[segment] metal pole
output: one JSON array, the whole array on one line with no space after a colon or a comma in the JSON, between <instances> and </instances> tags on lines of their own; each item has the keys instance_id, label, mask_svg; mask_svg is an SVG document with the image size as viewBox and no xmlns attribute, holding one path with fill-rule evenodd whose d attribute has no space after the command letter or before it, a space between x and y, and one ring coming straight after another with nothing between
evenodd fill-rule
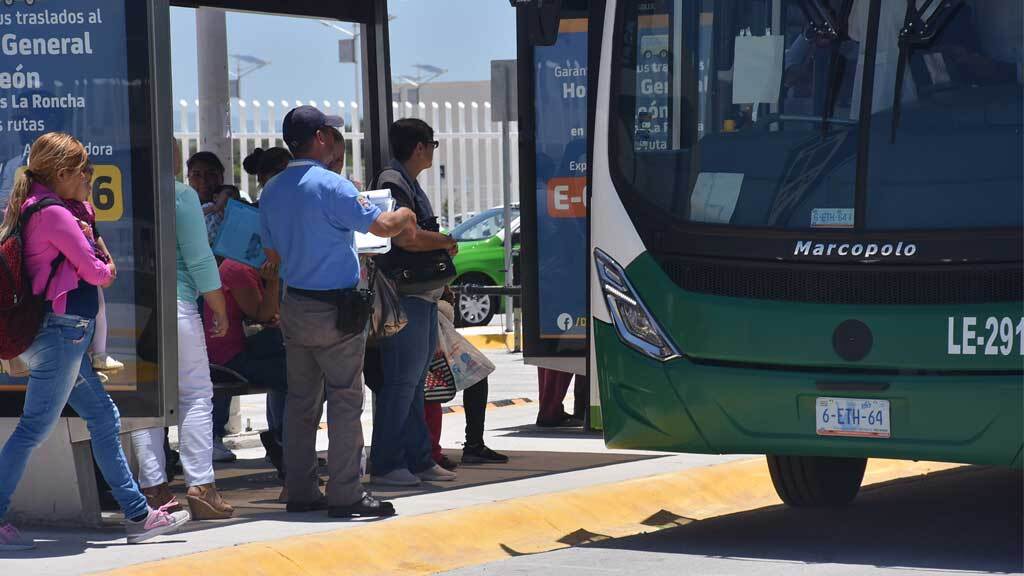
<instances>
[{"instance_id":1,"label":"metal pole","mask_svg":"<svg viewBox=\"0 0 1024 576\"><path fill-rule=\"evenodd\" d=\"M512 256L512 237L511 204L512 193L511 184L510 133L508 119L501 121L503 143L502 164L503 168L504 224L504 237L505 287L509 288L513 285ZM505 333L512 332L514 328L513 305L513 298L507 296L503 299L506 319L505 324ZM510 82L507 78L506 87ZM506 98L506 102L511 101Z\"/></svg>"},{"instance_id":2,"label":"metal pole","mask_svg":"<svg viewBox=\"0 0 1024 576\"><path fill-rule=\"evenodd\" d=\"M357 113L362 110L362 105L363 101L360 87L361 65L360 67L361 56L361 48L362 46L360 41L361 25L357 24L353 24L354 31L353 40L353 101L358 104Z\"/></svg>"},{"instance_id":3,"label":"metal pole","mask_svg":"<svg viewBox=\"0 0 1024 576\"><path fill-rule=\"evenodd\" d=\"M353 24L353 101L357 104L356 108L352 110L352 117L349 126L349 130L352 135L349 140L353 150L351 154L347 154L346 160L350 167L349 177L354 179L358 173L356 165L356 156L355 149L357 145L361 146L365 139L360 140L357 144L355 140L355 126L360 125L357 116L363 112L363 103L362 92L360 88L360 77L361 73L360 60L360 55L362 48L362 44L360 40L361 28L360 24ZM369 185L369 180L365 179L364 185Z\"/></svg>"},{"instance_id":4,"label":"metal pole","mask_svg":"<svg viewBox=\"0 0 1024 576\"><path fill-rule=\"evenodd\" d=\"M200 8L196 10L199 87L199 128L200 134L199 149L212 152L218 156L225 166L224 182L234 183L231 138L229 82L226 21L226 14L224 10L211 8Z\"/></svg>"}]
</instances>

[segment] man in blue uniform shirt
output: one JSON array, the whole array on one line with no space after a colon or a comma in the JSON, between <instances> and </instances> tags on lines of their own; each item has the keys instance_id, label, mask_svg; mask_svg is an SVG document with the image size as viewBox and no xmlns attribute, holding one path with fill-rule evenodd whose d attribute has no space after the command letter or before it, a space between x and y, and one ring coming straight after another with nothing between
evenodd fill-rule
<instances>
[{"instance_id":1,"label":"man in blue uniform shirt","mask_svg":"<svg viewBox=\"0 0 1024 576\"><path fill-rule=\"evenodd\" d=\"M335 144L341 137L342 118L325 115L314 107L304 106L291 110L283 122L283 138L296 159L266 185L260 199L262 241L271 265L280 264L286 288L280 316L287 350L288 382L284 451L289 513L326 509L331 517L394 515L394 507L365 493L359 480L363 439L360 419L363 399L361 376L366 339L365 315L360 320L361 302L354 292L360 276L354 233L368 233L390 238L416 226L415 213L404 208L384 214L359 194L350 182L326 168L335 154ZM325 379L329 428L329 477L326 498L319 490L315 446L323 402Z\"/></svg>"}]
</instances>

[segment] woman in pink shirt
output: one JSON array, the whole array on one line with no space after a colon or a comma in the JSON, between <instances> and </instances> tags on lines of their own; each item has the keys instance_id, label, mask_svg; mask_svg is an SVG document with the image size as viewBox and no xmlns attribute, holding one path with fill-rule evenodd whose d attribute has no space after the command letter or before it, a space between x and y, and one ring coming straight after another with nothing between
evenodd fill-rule
<instances>
[{"instance_id":1,"label":"woman in pink shirt","mask_svg":"<svg viewBox=\"0 0 1024 576\"><path fill-rule=\"evenodd\" d=\"M34 341L20 357L31 368L23 411L17 427L0 452L0 551L31 549L35 544L4 520L12 497L34 448L45 440L56 424L65 405L69 403L87 423L96 462L125 513L128 543L135 543L175 530L189 520L189 513L150 508L132 476L119 440L120 424L118 410L100 382L86 353L92 339L99 305L98 286L109 286L115 279L114 265L100 261L78 222L62 201L80 197L90 185L91 166L82 143L66 133L48 133L38 138L31 147L27 170L17 176L0 228L0 239L21 228L25 264L34 294L45 296L47 310ZM22 218L23 210L47 198L62 202L42 208L27 220Z\"/></svg>"}]
</instances>

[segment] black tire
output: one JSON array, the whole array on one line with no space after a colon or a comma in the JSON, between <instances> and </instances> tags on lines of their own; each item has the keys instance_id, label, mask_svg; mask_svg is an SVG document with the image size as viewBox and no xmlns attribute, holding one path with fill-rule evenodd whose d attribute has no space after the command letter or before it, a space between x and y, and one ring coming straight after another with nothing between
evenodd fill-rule
<instances>
[{"instance_id":1,"label":"black tire","mask_svg":"<svg viewBox=\"0 0 1024 576\"><path fill-rule=\"evenodd\" d=\"M455 327L466 327L485 326L489 324L500 306L500 298L493 296L470 296L460 294L456 300L455 311ZM468 274L454 282L458 284L493 285L493 281L485 276L478 274Z\"/></svg>"},{"instance_id":2,"label":"black tire","mask_svg":"<svg viewBox=\"0 0 1024 576\"><path fill-rule=\"evenodd\" d=\"M653 55L652 51L648 50L643 52L645 53L643 54L646 59L650 59L654 56Z\"/></svg>"},{"instance_id":3,"label":"black tire","mask_svg":"<svg viewBox=\"0 0 1024 576\"><path fill-rule=\"evenodd\" d=\"M847 505L854 500L862 482L867 460L866 458L850 458L766 455L770 474L777 494L787 505L795 507L839 507Z\"/></svg>"}]
</instances>

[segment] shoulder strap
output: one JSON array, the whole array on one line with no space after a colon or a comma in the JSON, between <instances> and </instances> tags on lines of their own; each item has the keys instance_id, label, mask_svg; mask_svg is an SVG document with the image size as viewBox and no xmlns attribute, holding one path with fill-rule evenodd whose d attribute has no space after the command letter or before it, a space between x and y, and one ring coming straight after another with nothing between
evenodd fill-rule
<instances>
[{"instance_id":1,"label":"shoulder strap","mask_svg":"<svg viewBox=\"0 0 1024 576\"><path fill-rule=\"evenodd\" d=\"M380 188L382 183L392 183L397 185L409 196L413 211L418 213L418 207L415 189L407 179L403 173L393 168L385 168L378 177L375 188Z\"/></svg>"},{"instance_id":2,"label":"shoulder strap","mask_svg":"<svg viewBox=\"0 0 1024 576\"><path fill-rule=\"evenodd\" d=\"M21 226L26 225L30 218L44 208L51 206L60 206L67 209L63 202L56 198L43 198L43 199L26 208L21 214L20 223ZM59 251L57 257L52 261L48 278L41 296L45 299L50 285L59 267L65 260L65 255Z\"/></svg>"},{"instance_id":3,"label":"shoulder strap","mask_svg":"<svg viewBox=\"0 0 1024 576\"><path fill-rule=\"evenodd\" d=\"M52 261L49 275L41 296L45 299L50 285L57 272L58 268L66 259L63 253L59 252L57 257Z\"/></svg>"},{"instance_id":4,"label":"shoulder strap","mask_svg":"<svg viewBox=\"0 0 1024 576\"><path fill-rule=\"evenodd\" d=\"M61 206L66 208L63 202L56 198L43 198L43 199L31 205L23 210L20 219L21 225L25 225L32 216L44 208L51 206Z\"/></svg>"}]
</instances>

